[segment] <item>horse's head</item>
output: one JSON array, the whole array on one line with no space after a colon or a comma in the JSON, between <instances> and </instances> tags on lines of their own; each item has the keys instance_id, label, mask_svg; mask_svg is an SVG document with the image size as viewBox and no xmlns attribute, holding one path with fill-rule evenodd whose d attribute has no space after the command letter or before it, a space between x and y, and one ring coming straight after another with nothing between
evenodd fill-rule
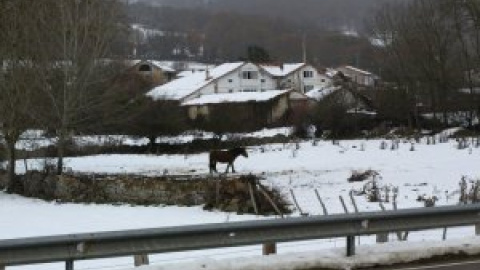
<instances>
[{"instance_id":1,"label":"horse's head","mask_svg":"<svg viewBox=\"0 0 480 270\"><path fill-rule=\"evenodd\" d=\"M248 154L246 150L246 148L242 147L236 147L238 148L234 148L234 152L238 155L241 155L245 157L246 158L248 158Z\"/></svg>"}]
</instances>

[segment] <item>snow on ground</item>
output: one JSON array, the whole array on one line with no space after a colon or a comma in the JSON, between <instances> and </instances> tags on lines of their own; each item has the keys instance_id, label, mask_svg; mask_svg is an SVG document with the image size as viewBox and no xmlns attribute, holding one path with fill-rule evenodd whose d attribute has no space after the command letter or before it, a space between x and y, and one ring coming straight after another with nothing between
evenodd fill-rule
<instances>
[{"instance_id":1,"label":"snow on ground","mask_svg":"<svg viewBox=\"0 0 480 270\"><path fill-rule=\"evenodd\" d=\"M392 243L377 245L364 246L358 250L355 256L346 258L344 249L336 248L328 250L305 252L294 252L287 254L281 254L266 256L252 256L239 259L204 259L186 263L182 263L151 266L145 266L134 269L143 270L172 270L176 269L189 270L203 269L214 270L238 270L301 269L323 268L342 269L351 269L355 267L368 267L378 265L389 265L393 263L407 263L422 259L426 259L436 256L456 254L460 254L460 250L464 254L476 254L480 253L480 237L475 237L472 242L472 238L445 242L436 241L417 243Z\"/></svg>"},{"instance_id":2,"label":"snow on ground","mask_svg":"<svg viewBox=\"0 0 480 270\"><path fill-rule=\"evenodd\" d=\"M313 189L318 190L330 213L342 213L343 209L338 196L342 196L346 199L349 210L354 210L348 196L351 189L361 189L364 183L348 183L347 179L354 170L377 170L381 175L380 184L399 188L398 208L422 207L423 203L415 201L418 195L437 196L439 205L454 204L458 202L459 181L463 175L473 180L479 179L480 148L457 149L457 143L453 140L444 144L427 145L425 140L411 151L411 141L402 141L398 150L390 150L390 141L385 151L380 149L381 140L349 140L334 146L330 141L320 141L315 146L310 140L297 144L275 144L248 148L249 158L240 157L234 165L239 173L252 173L262 175L264 184L278 187L287 197L292 189L303 211L314 215L323 214ZM85 204L59 204L0 193L0 216L6 217L0 223L0 239L82 232L120 230L195 224L259 219L255 216L203 211L200 207L148 207L121 205L117 206ZM102 155L66 159L66 166L75 172L120 173L154 175L163 174L166 170L168 174L208 174L207 153L188 155ZM235 248L155 255L151 259L152 264L184 263L199 259L213 264L212 269L238 269L225 267L223 261L216 261L226 258L251 256L260 254L261 246L248 246ZM289 254L293 252L310 252L321 249L327 262L331 253L342 257L344 238L279 244L279 254ZM127 268L132 265L132 257L106 260L78 262L75 269L110 269ZM466 243L480 245L478 238L472 238L475 230L471 227L448 229L448 239L468 238ZM442 236L442 229L410 233L409 241L417 242L439 240ZM379 211L378 204L368 202L359 195L356 199L361 211ZM51 264L43 267L23 266L11 269L63 269L63 264ZM374 244L375 238L366 236L358 239L361 245ZM38 160L28 160L29 167L39 166L43 163ZM285 256L268 258L282 263ZM356 249L362 253L371 249L363 246ZM24 170L23 161L18 163L18 171ZM246 263L235 263L248 270ZM311 258L310 254L292 256ZM392 209L392 204L386 203L386 209ZM300 211L295 211L291 216L298 216ZM219 170L225 169L224 165L218 165ZM215 264L223 267L214 268Z\"/></svg>"}]
</instances>

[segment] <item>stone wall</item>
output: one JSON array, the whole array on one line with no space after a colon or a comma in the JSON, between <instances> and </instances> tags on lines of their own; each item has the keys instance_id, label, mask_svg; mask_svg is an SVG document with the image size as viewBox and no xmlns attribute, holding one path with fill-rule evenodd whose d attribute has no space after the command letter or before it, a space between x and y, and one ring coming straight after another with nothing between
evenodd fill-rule
<instances>
[{"instance_id":1,"label":"stone wall","mask_svg":"<svg viewBox=\"0 0 480 270\"><path fill-rule=\"evenodd\" d=\"M38 172L22 176L22 182L24 185L24 195L63 202L100 203L116 204L124 203L138 205L200 205L205 203L205 195L210 185L208 183L216 180L207 175L201 176L174 176L152 177L133 175L63 175L59 176L51 175L46 176ZM236 179L229 177L232 181Z\"/></svg>"},{"instance_id":2,"label":"stone wall","mask_svg":"<svg viewBox=\"0 0 480 270\"><path fill-rule=\"evenodd\" d=\"M165 176L153 177L134 175L97 175L75 174L58 176L54 175L48 175L42 172L30 172L25 175L19 176L23 186L22 195L32 197L61 202L112 204L152 205L176 205L185 206L204 205L205 210L217 209L221 211L267 215L278 214L278 208L284 214L290 212L289 204L277 190L264 187L259 181L258 177L253 175L230 175L214 176L207 174L202 175L174 176ZM256 207L253 206L252 195L256 203ZM276 202L274 207L270 201ZM2 178L0 173L0 183Z\"/></svg>"},{"instance_id":3,"label":"stone wall","mask_svg":"<svg viewBox=\"0 0 480 270\"><path fill-rule=\"evenodd\" d=\"M204 203L204 196L206 187L205 183L208 179L199 179L179 180L174 177L161 177L127 176L74 176L64 175L58 177L55 190L54 197L60 201L81 202L108 203L124 203L140 205L199 205Z\"/></svg>"}]
</instances>

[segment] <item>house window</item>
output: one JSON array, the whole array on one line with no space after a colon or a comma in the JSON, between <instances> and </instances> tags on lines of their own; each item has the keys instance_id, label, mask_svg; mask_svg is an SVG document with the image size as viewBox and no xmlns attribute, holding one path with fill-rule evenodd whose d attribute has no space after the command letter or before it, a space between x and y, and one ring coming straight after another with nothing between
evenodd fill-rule
<instances>
[{"instance_id":1,"label":"house window","mask_svg":"<svg viewBox=\"0 0 480 270\"><path fill-rule=\"evenodd\" d=\"M233 82L233 79L229 79L228 82L231 83Z\"/></svg>"},{"instance_id":2,"label":"house window","mask_svg":"<svg viewBox=\"0 0 480 270\"><path fill-rule=\"evenodd\" d=\"M323 84L326 80L325 79L321 79L321 81Z\"/></svg>"},{"instance_id":3,"label":"house window","mask_svg":"<svg viewBox=\"0 0 480 270\"><path fill-rule=\"evenodd\" d=\"M305 85L304 87L304 91L305 93L310 91L313 90L314 86L312 85Z\"/></svg>"},{"instance_id":4,"label":"house window","mask_svg":"<svg viewBox=\"0 0 480 270\"><path fill-rule=\"evenodd\" d=\"M265 79L261 79L261 83L265 83L266 80Z\"/></svg>"},{"instance_id":5,"label":"house window","mask_svg":"<svg viewBox=\"0 0 480 270\"><path fill-rule=\"evenodd\" d=\"M303 71L303 77L306 78L312 78L313 76L313 71L309 70L305 70L307 71Z\"/></svg>"},{"instance_id":6,"label":"house window","mask_svg":"<svg viewBox=\"0 0 480 270\"><path fill-rule=\"evenodd\" d=\"M265 89L261 89L261 92L265 92L267 90Z\"/></svg>"},{"instance_id":7,"label":"house window","mask_svg":"<svg viewBox=\"0 0 480 270\"><path fill-rule=\"evenodd\" d=\"M229 93L233 93L233 89L229 89ZM12 164L13 164L13 163L12 162Z\"/></svg>"},{"instance_id":8,"label":"house window","mask_svg":"<svg viewBox=\"0 0 480 270\"><path fill-rule=\"evenodd\" d=\"M245 79L258 79L258 72L254 71L243 71L242 74L242 78Z\"/></svg>"},{"instance_id":9,"label":"house window","mask_svg":"<svg viewBox=\"0 0 480 270\"><path fill-rule=\"evenodd\" d=\"M257 92L257 90L255 89L243 89L243 92Z\"/></svg>"}]
</instances>

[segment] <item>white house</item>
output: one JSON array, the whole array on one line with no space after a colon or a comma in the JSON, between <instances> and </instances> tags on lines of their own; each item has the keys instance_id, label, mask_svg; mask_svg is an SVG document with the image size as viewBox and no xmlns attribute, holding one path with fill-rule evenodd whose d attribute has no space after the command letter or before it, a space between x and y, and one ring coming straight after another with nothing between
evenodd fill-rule
<instances>
[{"instance_id":1,"label":"white house","mask_svg":"<svg viewBox=\"0 0 480 270\"><path fill-rule=\"evenodd\" d=\"M319 89L324 88L330 86L331 82L332 82L330 78L321 73L314 67L305 63L298 63L294 64L286 64L278 66L266 65L261 66L265 71L272 75L277 81L277 85L278 89L286 89L290 88L302 93L307 93L315 89Z\"/></svg>"},{"instance_id":2,"label":"white house","mask_svg":"<svg viewBox=\"0 0 480 270\"><path fill-rule=\"evenodd\" d=\"M330 84L330 78L321 74L313 67L304 63L294 64L286 64L281 66L263 65L259 65L247 62L236 62L234 63L226 63L202 72L196 72L153 89L146 95L156 100L162 99L173 100L184 102L205 95L244 92L259 93L267 91L278 90L292 89L301 93L304 93L317 88L322 88Z\"/></svg>"},{"instance_id":3,"label":"white house","mask_svg":"<svg viewBox=\"0 0 480 270\"><path fill-rule=\"evenodd\" d=\"M147 95L156 100L162 99L175 100L182 102L197 98L203 95L242 92L262 92L277 89L276 80L257 65L251 63L241 62L223 64L204 72L196 72L190 75L173 81L167 84L152 89Z\"/></svg>"},{"instance_id":4,"label":"white house","mask_svg":"<svg viewBox=\"0 0 480 270\"><path fill-rule=\"evenodd\" d=\"M275 66L262 66L247 62L238 62L234 63L226 63L204 72L197 72L152 89L147 95L155 100L170 100L177 101L179 105L187 109L188 118L195 120L201 115L206 117L227 112L235 115L235 119L255 119L248 123L260 126L271 125L283 121L291 120L307 108L311 99L303 93L305 85L312 85L317 88L322 81L316 70L310 66L303 64L290 64L283 67Z\"/></svg>"}]
</instances>

